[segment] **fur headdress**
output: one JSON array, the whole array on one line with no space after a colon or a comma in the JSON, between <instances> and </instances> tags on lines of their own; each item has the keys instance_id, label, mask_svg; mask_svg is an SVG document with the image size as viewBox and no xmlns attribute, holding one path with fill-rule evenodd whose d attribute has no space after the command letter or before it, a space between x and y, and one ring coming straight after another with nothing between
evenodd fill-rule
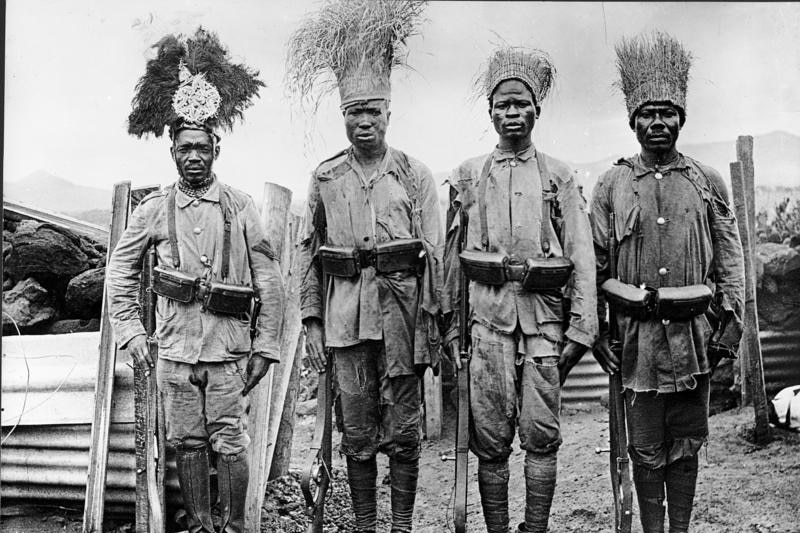
<instances>
[{"instance_id":1,"label":"fur headdress","mask_svg":"<svg viewBox=\"0 0 800 533\"><path fill-rule=\"evenodd\" d=\"M231 130L235 120L243 118L243 110L252 105L252 99L265 84L257 78L258 74L244 65L231 63L227 50L220 42L216 34L205 30L201 27L190 37L167 35L152 47L156 49L156 57L147 62L145 74L138 81L132 104L133 109L128 119L128 132L138 137L149 134L161 137L165 126L169 126L171 136L186 128L199 129L216 135L216 129Z\"/></svg>"},{"instance_id":2,"label":"fur headdress","mask_svg":"<svg viewBox=\"0 0 800 533\"><path fill-rule=\"evenodd\" d=\"M668 102L677 107L681 114L681 121L685 120L687 86L692 58L691 54L674 38L663 32L655 32L651 35L642 34L630 39L624 39L615 46L620 81L616 84L624 94L631 126L636 113L644 104L651 102Z\"/></svg>"},{"instance_id":3,"label":"fur headdress","mask_svg":"<svg viewBox=\"0 0 800 533\"><path fill-rule=\"evenodd\" d=\"M496 50L488 60L483 78L479 80L477 89L481 91L491 100L492 95L499 84L510 79L519 79L528 86L536 100L536 105L540 105L549 92L554 82L556 71L551 59L546 53L540 50L506 46Z\"/></svg>"},{"instance_id":4,"label":"fur headdress","mask_svg":"<svg viewBox=\"0 0 800 533\"><path fill-rule=\"evenodd\" d=\"M424 5L422 0L327 0L318 12L307 18L292 35L288 43L286 83L287 88L315 110L323 96L339 88L342 109L355 102L376 99L390 100L390 76L392 68L406 64L406 40L416 32Z\"/></svg>"}]
</instances>

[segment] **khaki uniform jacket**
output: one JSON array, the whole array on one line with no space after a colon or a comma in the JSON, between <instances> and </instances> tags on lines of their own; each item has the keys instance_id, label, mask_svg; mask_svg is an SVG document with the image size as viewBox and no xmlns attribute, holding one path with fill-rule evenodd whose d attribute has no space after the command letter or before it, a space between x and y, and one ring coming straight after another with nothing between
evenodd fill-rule
<instances>
[{"instance_id":1,"label":"khaki uniform jacket","mask_svg":"<svg viewBox=\"0 0 800 533\"><path fill-rule=\"evenodd\" d=\"M595 265L591 233L586 204L575 183L572 170L565 164L530 147L522 152L514 153L497 149L490 154L468 160L456 169L449 180L451 187L451 201L445 260L445 279L443 293L443 310L449 324L445 341L449 342L458 336L459 279L461 268L458 256L458 245L462 230L457 213L458 209L467 209L469 224L466 249L482 251L478 190L480 175L488 156L492 158L486 189L486 209L489 251L503 253L522 261L530 257L562 256L570 259L575 266L570 280L564 289L546 293L524 291L518 281L508 282L501 286L492 286L471 281L469 285L469 303L472 319L499 331L513 333L518 326L524 335L540 337L538 355L558 355L567 338L587 346L594 344L598 329L596 310ZM538 158L542 158L549 177L540 176ZM569 311L565 311L564 298L570 299Z\"/></svg>"},{"instance_id":2,"label":"khaki uniform jacket","mask_svg":"<svg viewBox=\"0 0 800 533\"><path fill-rule=\"evenodd\" d=\"M708 284L714 288L716 307L733 313L733 320L728 324L723 342L731 347L737 345L741 336L744 305L744 273L742 249L735 216L729 205L727 190L721 176L713 169L699 163L688 156L680 155L672 164L656 168L646 168L638 156L621 160L599 178L593 193L591 214L598 270L597 279L598 286L610 277L608 257L609 213L615 212L615 232L617 243L617 277L621 282L655 288ZM706 351L712 328L704 314L687 321L638 320L619 314L617 320L623 347L621 366L623 387L638 391L678 392L696 387L695 376L710 372Z\"/></svg>"},{"instance_id":3,"label":"khaki uniform jacket","mask_svg":"<svg viewBox=\"0 0 800 533\"><path fill-rule=\"evenodd\" d=\"M278 262L269 244L257 209L249 195L215 181L201 198L195 199L178 190L176 194L176 228L181 271L202 278L207 272L201 257L210 259L211 280L243 285L256 284L262 300L262 307L258 322L258 333L251 344L249 320L202 311L200 302L181 303L162 297L157 297L156 316L156 335L160 358L187 363L237 360L255 352L275 361L280 360L280 339L284 310L284 291ZM107 271L107 293L111 322L117 344L123 348L135 335L146 334L140 318L138 298L142 258L150 243L155 245L158 264L173 267L167 221L167 189L144 199L131 215L129 223L111 257ZM229 274L228 279L220 279L223 236L223 217L220 202L220 194L227 194L232 223Z\"/></svg>"}]
</instances>

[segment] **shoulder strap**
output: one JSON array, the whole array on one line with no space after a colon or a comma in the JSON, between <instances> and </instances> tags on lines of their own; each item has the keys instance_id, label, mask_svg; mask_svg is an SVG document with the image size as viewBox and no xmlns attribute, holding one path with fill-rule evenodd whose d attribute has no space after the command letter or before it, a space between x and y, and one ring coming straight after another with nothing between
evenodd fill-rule
<instances>
[{"instance_id":1,"label":"shoulder strap","mask_svg":"<svg viewBox=\"0 0 800 533\"><path fill-rule=\"evenodd\" d=\"M176 226L176 199L177 187L172 187L169 192L167 198L167 217L168 235L173 265L176 270L180 267L180 261L178 244Z\"/></svg>"},{"instance_id":2,"label":"shoulder strap","mask_svg":"<svg viewBox=\"0 0 800 533\"><path fill-rule=\"evenodd\" d=\"M486 185L494 156L491 153L487 158L484 164L479 178L478 189L478 199L479 215L481 231L481 245L485 251L489 251L488 224L486 206Z\"/></svg>"},{"instance_id":3,"label":"shoulder strap","mask_svg":"<svg viewBox=\"0 0 800 533\"><path fill-rule=\"evenodd\" d=\"M399 150L393 150L395 159L400 169L398 178L411 202L412 206L411 216L412 220L412 236L415 238L422 238L421 231L421 208L419 204L419 196L416 176L412 174L410 163L406 154Z\"/></svg>"},{"instance_id":4,"label":"shoulder strap","mask_svg":"<svg viewBox=\"0 0 800 533\"><path fill-rule=\"evenodd\" d=\"M552 204L555 200L555 195L557 191L553 191L553 184L549 170L544 160L545 156L542 152L536 151L535 155L542 188L542 219L540 223L540 245L545 256L548 256L550 251L550 243L545 234L545 221L548 220L553 224L556 235L560 240L561 227L555 223Z\"/></svg>"},{"instance_id":5,"label":"shoulder strap","mask_svg":"<svg viewBox=\"0 0 800 533\"><path fill-rule=\"evenodd\" d=\"M221 277L223 280L227 280L230 268L231 229L231 219L230 206L228 200L228 191L226 187L221 187L219 199L223 218L223 241L222 254ZM249 247L246 252L249 254Z\"/></svg>"}]
</instances>

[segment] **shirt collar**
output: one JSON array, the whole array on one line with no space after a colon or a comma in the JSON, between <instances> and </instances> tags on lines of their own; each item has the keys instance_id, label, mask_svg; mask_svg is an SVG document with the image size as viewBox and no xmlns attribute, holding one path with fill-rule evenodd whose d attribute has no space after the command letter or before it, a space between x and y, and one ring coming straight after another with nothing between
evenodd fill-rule
<instances>
[{"instance_id":1,"label":"shirt collar","mask_svg":"<svg viewBox=\"0 0 800 533\"><path fill-rule=\"evenodd\" d=\"M393 173L399 177L399 168L395 158L391 156L392 148L387 146L387 149L375 175L372 178L373 180L379 178L387 173ZM358 175L362 175L361 166L356 159L354 153L354 148L351 146L348 151L348 157L347 161L353 171ZM365 180L370 180L371 176L361 176Z\"/></svg>"},{"instance_id":2,"label":"shirt collar","mask_svg":"<svg viewBox=\"0 0 800 533\"><path fill-rule=\"evenodd\" d=\"M531 157L535 157L536 153L535 147L532 142L527 148L519 152L515 152L507 150L502 150L498 147L496 147L492 154L495 162L500 162L512 159L515 159L523 161L528 161Z\"/></svg>"},{"instance_id":3,"label":"shirt collar","mask_svg":"<svg viewBox=\"0 0 800 533\"><path fill-rule=\"evenodd\" d=\"M650 173L661 172L668 172L674 170L684 170L690 166L683 155L679 153L677 159L666 165L657 165L654 167L648 167L644 165L640 154L638 154L629 160L633 166L634 173L637 178L640 178Z\"/></svg>"},{"instance_id":4,"label":"shirt collar","mask_svg":"<svg viewBox=\"0 0 800 533\"><path fill-rule=\"evenodd\" d=\"M215 177L214 181L204 195L196 199L213 202L219 202L219 197L220 191L219 180ZM176 205L180 208L184 208L192 203L196 198L194 198L186 194L176 187Z\"/></svg>"}]
</instances>

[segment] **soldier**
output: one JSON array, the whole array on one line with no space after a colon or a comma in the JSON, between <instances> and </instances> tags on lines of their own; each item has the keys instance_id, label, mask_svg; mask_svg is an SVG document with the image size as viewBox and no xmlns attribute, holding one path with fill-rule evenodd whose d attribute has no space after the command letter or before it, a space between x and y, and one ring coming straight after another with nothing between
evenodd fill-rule
<instances>
[{"instance_id":1,"label":"soldier","mask_svg":"<svg viewBox=\"0 0 800 533\"><path fill-rule=\"evenodd\" d=\"M168 35L157 44L157 57L148 62L146 72L139 82L129 123L129 132L139 137L151 133L159 138L167 125L172 142L170 151L179 175L177 182L145 198L133 212L129 224L112 254L106 278L110 316L118 346L126 349L146 374L156 364L159 391L164 400L167 440L175 447L179 481L190 532L215 533L211 513L208 445L218 455L216 464L222 522L217 531L243 533L248 476L247 394L265 374L270 364L279 361L279 338L283 315L283 286L277 262L251 197L219 181L212 168L220 152L218 128L229 129L262 84L246 66L230 64L225 50L214 34L200 29L189 40ZM157 361L151 360L137 302L142 257L150 244L155 246L158 265L155 272Z\"/></svg>"},{"instance_id":2,"label":"soldier","mask_svg":"<svg viewBox=\"0 0 800 533\"><path fill-rule=\"evenodd\" d=\"M463 295L458 293L458 280L462 268L469 281L469 330L471 335L470 448L479 459L478 483L487 531L496 533L508 531L508 460L517 423L522 448L526 451L525 468L526 490L525 522L519 525L520 532L545 532L556 481L557 450L562 442L559 423L560 389L570 370L596 340L595 266L587 208L574 180L574 173L567 165L537 150L532 142L532 131L556 71L544 52L505 47L493 53L481 86L489 104L489 115L498 134L498 144L490 154L469 159L456 169L449 181L451 204L445 256L445 282L443 295L448 351L456 367L460 369L457 308ZM468 229L460 226L457 210L466 209L469 216ZM467 229L466 247L459 257L456 244Z\"/></svg>"},{"instance_id":3,"label":"soldier","mask_svg":"<svg viewBox=\"0 0 800 533\"><path fill-rule=\"evenodd\" d=\"M606 299L613 304L621 349L619 354L609 349L608 322L601 323L601 335L593 351L607 372L621 372L635 486L644 533L664 532L664 497L668 502L669 532L688 532L698 470L697 450L707 441L710 363L707 351L712 334L716 345L735 349L741 336L743 309L743 257L737 227L724 182L717 171L677 151L676 142L686 119L686 90L691 57L674 38L662 33L622 41L616 48L622 90L625 95L629 124L642 148L638 155L621 159L599 179L593 193L591 215L598 268L597 283L602 284L601 307ZM617 280L610 280L609 252L615 252ZM703 311L710 303L717 318L716 332ZM617 250L608 250L609 239L618 243ZM614 213L614 228L609 225L610 213Z\"/></svg>"},{"instance_id":4,"label":"soldier","mask_svg":"<svg viewBox=\"0 0 800 533\"><path fill-rule=\"evenodd\" d=\"M443 239L435 184L428 167L386 143L385 136L390 117L390 70L402 58L402 44L415 27L422 7L419 2L365 1L331 2L294 34L290 43L288 73L302 97L312 85L298 82L316 77L321 64L336 77L349 147L321 163L312 174L300 247L301 307L309 362L319 372L325 371L329 348L332 353L340 426L357 532L376 531L376 455L379 450L389 455L391 486L392 532L411 532L418 473L421 398L419 377L437 352L442 243ZM392 26L392 33L375 30Z\"/></svg>"}]
</instances>

